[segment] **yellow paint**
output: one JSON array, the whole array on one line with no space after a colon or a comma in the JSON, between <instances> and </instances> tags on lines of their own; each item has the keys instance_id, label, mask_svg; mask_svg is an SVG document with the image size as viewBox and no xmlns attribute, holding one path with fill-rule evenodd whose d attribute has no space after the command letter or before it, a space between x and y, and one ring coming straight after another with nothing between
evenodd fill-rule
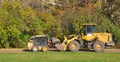
<instances>
[{"instance_id":1,"label":"yellow paint","mask_svg":"<svg viewBox=\"0 0 120 62\"><path fill-rule=\"evenodd\" d=\"M71 45L73 49L76 49L76 45L74 44Z\"/></svg>"},{"instance_id":2,"label":"yellow paint","mask_svg":"<svg viewBox=\"0 0 120 62\"><path fill-rule=\"evenodd\" d=\"M110 36L110 34L108 33L93 33L89 35L88 36L83 34L82 35L82 39L87 41L91 41L95 39L99 40L105 43L110 42L109 38Z\"/></svg>"},{"instance_id":3,"label":"yellow paint","mask_svg":"<svg viewBox=\"0 0 120 62\"><path fill-rule=\"evenodd\" d=\"M29 50L31 50L33 46L33 43L32 42L28 42L28 46L27 44Z\"/></svg>"},{"instance_id":4,"label":"yellow paint","mask_svg":"<svg viewBox=\"0 0 120 62\"><path fill-rule=\"evenodd\" d=\"M39 46L38 49L39 50L41 51L42 50L42 46Z\"/></svg>"},{"instance_id":5,"label":"yellow paint","mask_svg":"<svg viewBox=\"0 0 120 62\"><path fill-rule=\"evenodd\" d=\"M66 39L68 38L64 36L64 37L65 40L63 40L67 42L66 43L64 49L65 50L67 50L67 48L70 43L71 42L75 40L76 39L78 39L78 35L71 35L75 37L71 38L72 39ZM64 43L64 42L63 41L63 43Z\"/></svg>"},{"instance_id":6,"label":"yellow paint","mask_svg":"<svg viewBox=\"0 0 120 62\"><path fill-rule=\"evenodd\" d=\"M43 51L47 51L49 49L47 47L43 47Z\"/></svg>"}]
</instances>

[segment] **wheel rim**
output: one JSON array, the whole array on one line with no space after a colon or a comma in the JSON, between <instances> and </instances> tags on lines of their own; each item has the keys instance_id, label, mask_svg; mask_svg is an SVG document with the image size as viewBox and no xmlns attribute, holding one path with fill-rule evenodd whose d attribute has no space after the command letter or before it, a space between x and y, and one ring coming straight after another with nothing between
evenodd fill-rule
<instances>
[{"instance_id":1,"label":"wheel rim","mask_svg":"<svg viewBox=\"0 0 120 62\"><path fill-rule=\"evenodd\" d=\"M37 48L35 47L34 46L33 51L37 51Z\"/></svg>"},{"instance_id":2,"label":"wheel rim","mask_svg":"<svg viewBox=\"0 0 120 62\"><path fill-rule=\"evenodd\" d=\"M47 47L43 47L43 51L47 51Z\"/></svg>"},{"instance_id":3,"label":"wheel rim","mask_svg":"<svg viewBox=\"0 0 120 62\"><path fill-rule=\"evenodd\" d=\"M71 45L72 49L76 49L76 44L73 44Z\"/></svg>"},{"instance_id":4,"label":"wheel rim","mask_svg":"<svg viewBox=\"0 0 120 62\"><path fill-rule=\"evenodd\" d=\"M101 49L101 44L97 44L96 47L97 49Z\"/></svg>"}]
</instances>

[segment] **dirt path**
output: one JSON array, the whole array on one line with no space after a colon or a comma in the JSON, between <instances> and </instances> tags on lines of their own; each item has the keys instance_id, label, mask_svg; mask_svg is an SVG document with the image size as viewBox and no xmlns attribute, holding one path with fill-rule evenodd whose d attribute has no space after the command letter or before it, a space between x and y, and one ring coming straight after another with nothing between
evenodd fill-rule
<instances>
[{"instance_id":1,"label":"dirt path","mask_svg":"<svg viewBox=\"0 0 120 62\"><path fill-rule=\"evenodd\" d=\"M32 51L28 51L21 49L0 49L0 53L4 53L8 52L17 53L26 52L30 52ZM104 53L105 52L120 52L120 49L105 49ZM54 52L59 50L54 49L50 49L50 52L54 51ZM86 51L82 50L82 52L94 52L92 51Z\"/></svg>"},{"instance_id":2,"label":"dirt path","mask_svg":"<svg viewBox=\"0 0 120 62\"><path fill-rule=\"evenodd\" d=\"M23 49L0 49L0 53L12 52L13 53L19 53L24 52Z\"/></svg>"},{"instance_id":3,"label":"dirt path","mask_svg":"<svg viewBox=\"0 0 120 62\"><path fill-rule=\"evenodd\" d=\"M120 49L105 49L105 52L120 52Z\"/></svg>"}]
</instances>

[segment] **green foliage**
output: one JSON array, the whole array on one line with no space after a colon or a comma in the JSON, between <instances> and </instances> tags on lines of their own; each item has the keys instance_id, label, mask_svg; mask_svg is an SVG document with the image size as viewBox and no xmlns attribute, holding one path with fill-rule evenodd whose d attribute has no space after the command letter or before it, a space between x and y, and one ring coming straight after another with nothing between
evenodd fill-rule
<instances>
[{"instance_id":1,"label":"green foliage","mask_svg":"<svg viewBox=\"0 0 120 62\"><path fill-rule=\"evenodd\" d=\"M0 12L0 21L2 22L1 31L2 29L1 34L3 36L0 36L1 40L1 42L0 42L3 48L6 47L6 48L11 47L19 47L21 43L24 43L22 39L18 38L22 35L23 35L23 32L27 30L25 29L28 29L26 25L25 25L23 20L25 20L21 18L21 13L19 12L23 10L20 3L18 2L13 2L9 3L11 2L7 2L5 3L4 3L0 9L1 9ZM21 47L23 47L22 45Z\"/></svg>"},{"instance_id":2,"label":"green foliage","mask_svg":"<svg viewBox=\"0 0 120 62\"><path fill-rule=\"evenodd\" d=\"M115 0L113 7L112 14L113 18L112 22L115 21L115 24L112 24L111 21L108 20L106 16L107 11L108 10L105 10L107 6L105 6L104 11L106 11L105 13L102 9L101 11L102 2L99 0L81 0L81 2L78 2L78 0L73 0L75 1L71 2L67 0L63 3L62 4L50 5L50 7L48 3L47 7L47 9L45 4L42 5L41 3L42 3L40 0L33 1L33 0L26 1L20 0L1 0L0 3L1 3L0 6L0 47L5 48L20 48L25 47L31 36L36 35L43 34L47 34L51 36L57 36L61 38L64 35L68 35L72 34L81 33L81 25L84 23L95 23L98 25L97 30L99 32L104 32L105 29L109 32L113 34L114 38L114 40L120 42L120 37L119 13L119 0ZM62 2L62 0L58 1L56 2ZM104 13L100 13L102 12Z\"/></svg>"},{"instance_id":3,"label":"green foliage","mask_svg":"<svg viewBox=\"0 0 120 62\"><path fill-rule=\"evenodd\" d=\"M25 8L22 7L22 3L18 1L14 1L16 2L7 2L3 3L2 7L0 9L1 9L0 12L0 23L1 21L0 26L1 24L0 29L1 29L0 34L0 46L2 46L2 48L12 48L10 47L18 48L25 47L27 43L29 40L30 36L34 35L45 34L50 34L50 35L54 34L54 36L57 35L57 31L56 33L57 28L56 27L58 23L57 24L57 20L56 22L55 19L50 13L46 12L38 13L35 11L30 7L29 6Z\"/></svg>"}]
</instances>

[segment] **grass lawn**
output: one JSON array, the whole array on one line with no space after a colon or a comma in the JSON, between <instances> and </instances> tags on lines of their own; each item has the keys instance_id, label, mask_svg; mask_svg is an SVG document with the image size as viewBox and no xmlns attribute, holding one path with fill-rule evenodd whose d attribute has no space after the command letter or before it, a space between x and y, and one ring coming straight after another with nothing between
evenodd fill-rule
<instances>
[{"instance_id":1,"label":"grass lawn","mask_svg":"<svg viewBox=\"0 0 120 62\"><path fill-rule=\"evenodd\" d=\"M100 53L94 52L24 52L22 53L0 53L0 62L120 62L120 53L110 53L104 52Z\"/></svg>"}]
</instances>

